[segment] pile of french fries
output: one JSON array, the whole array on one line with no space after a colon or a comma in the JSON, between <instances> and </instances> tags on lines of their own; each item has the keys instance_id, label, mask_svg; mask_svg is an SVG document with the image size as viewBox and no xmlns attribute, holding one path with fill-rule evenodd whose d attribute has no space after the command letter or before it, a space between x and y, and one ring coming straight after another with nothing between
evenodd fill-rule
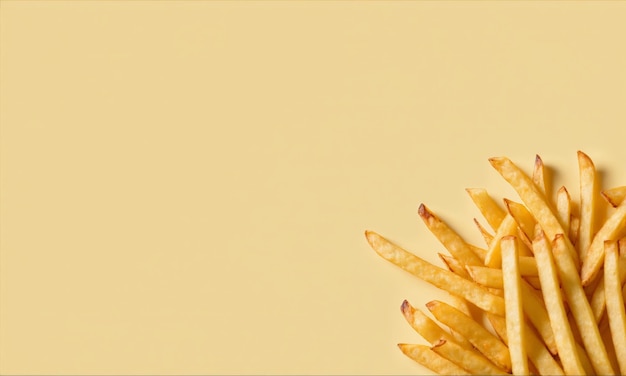
<instances>
[{"instance_id":1,"label":"pile of french fries","mask_svg":"<svg viewBox=\"0 0 626 376\"><path fill-rule=\"evenodd\" d=\"M580 194L579 200L573 200L564 186L555 193L546 190L550 185L549 175L540 157L536 156L532 177L526 174L507 157L489 158L490 163L518 194L522 203L504 199L504 209L483 189L466 189L492 231L487 230L478 220L474 220L485 242L484 248L470 244L422 203L417 211L426 225L448 251L450 255L441 255L445 269L431 264L372 231L365 231L367 241L380 256L425 281L450 293L451 302L433 301L426 304L429 315L404 300L400 309L408 322L430 345L398 344L403 353L437 374L594 375L626 375L626 316L624 302L626 298L626 186L601 191L595 164L585 153L578 151Z\"/></svg>"}]
</instances>

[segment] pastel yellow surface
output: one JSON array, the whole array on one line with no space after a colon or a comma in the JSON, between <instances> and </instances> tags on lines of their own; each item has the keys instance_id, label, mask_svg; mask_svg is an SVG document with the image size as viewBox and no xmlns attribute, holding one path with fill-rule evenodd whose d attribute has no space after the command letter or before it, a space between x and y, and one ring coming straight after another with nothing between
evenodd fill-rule
<instances>
[{"instance_id":1,"label":"pastel yellow surface","mask_svg":"<svg viewBox=\"0 0 626 376\"><path fill-rule=\"evenodd\" d=\"M371 228L440 267L437 252L446 252L417 216L418 203L424 202L470 243L484 246L471 220L482 217L463 189L484 187L496 199L520 199L487 162L488 157L507 156L530 175L536 153L557 172L553 187L566 185L572 197L578 197L576 150L587 152L601 173L604 189L626 184L624 136L625 66L626 8L621 2L299 2L1 1L0 26L0 374L428 374L428 370L401 354L396 343L424 343L405 321L398 307L406 298L419 308L432 299L447 300L447 296L381 259L369 248L362 231Z\"/></svg>"}]
</instances>

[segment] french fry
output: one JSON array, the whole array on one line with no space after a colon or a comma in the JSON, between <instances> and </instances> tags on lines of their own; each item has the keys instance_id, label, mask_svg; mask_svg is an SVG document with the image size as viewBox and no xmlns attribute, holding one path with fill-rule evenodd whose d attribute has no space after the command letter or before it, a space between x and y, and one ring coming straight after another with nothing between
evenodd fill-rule
<instances>
[{"instance_id":1,"label":"french fry","mask_svg":"<svg viewBox=\"0 0 626 376\"><path fill-rule=\"evenodd\" d=\"M605 311L606 304L605 285L604 278L600 278L594 291L593 292L590 303L596 322L600 322L601 319ZM619 254L618 259L620 284L623 285L626 283L626 241L621 240L618 242Z\"/></svg>"},{"instance_id":2,"label":"french fry","mask_svg":"<svg viewBox=\"0 0 626 376\"><path fill-rule=\"evenodd\" d=\"M620 371L622 375L626 374L626 315L622 293L622 287L620 277L618 255L618 246L616 241L609 241L605 243L604 279L606 302L606 310L611 332L613 342L616 353Z\"/></svg>"},{"instance_id":3,"label":"french fry","mask_svg":"<svg viewBox=\"0 0 626 376\"><path fill-rule=\"evenodd\" d=\"M567 375L582 375L586 374L577 350L576 345L572 331L568 321L563 300L562 300L558 277L558 273L552 253L543 233L540 233L533 241L534 252L538 267L540 281L549 319L554 333L556 345L564 370Z\"/></svg>"},{"instance_id":4,"label":"french fry","mask_svg":"<svg viewBox=\"0 0 626 376\"><path fill-rule=\"evenodd\" d=\"M460 346L453 342L442 339L433 345L432 350L461 367L472 374L483 375L501 375L507 373L506 371L496 366L481 354L470 351Z\"/></svg>"},{"instance_id":5,"label":"french fry","mask_svg":"<svg viewBox=\"0 0 626 376\"><path fill-rule=\"evenodd\" d=\"M506 213L488 193L485 189L479 188L467 188L466 191L486 220L494 231L497 231L505 217Z\"/></svg>"},{"instance_id":6,"label":"french fry","mask_svg":"<svg viewBox=\"0 0 626 376\"><path fill-rule=\"evenodd\" d=\"M561 284L570 308L578 328L582 335L583 346L589 355L589 358L594 369L598 374L607 375L613 375L614 371L611 366L610 361L602 340L591 309L583 288L575 265L570 255L566 244L567 238L561 234L557 234L553 242L553 251Z\"/></svg>"},{"instance_id":7,"label":"french fry","mask_svg":"<svg viewBox=\"0 0 626 376\"><path fill-rule=\"evenodd\" d=\"M440 375L457 375L466 374L467 371L433 351L428 346L416 344L398 344L398 346L403 353L408 357L414 360L423 366Z\"/></svg>"},{"instance_id":8,"label":"french fry","mask_svg":"<svg viewBox=\"0 0 626 376\"><path fill-rule=\"evenodd\" d=\"M467 266L466 268L471 278L476 282L483 286L491 288L503 288L502 270L500 269L486 267L480 266Z\"/></svg>"},{"instance_id":9,"label":"french fry","mask_svg":"<svg viewBox=\"0 0 626 376\"><path fill-rule=\"evenodd\" d=\"M508 371L511 370L511 360L507 346L494 335L492 334L480 324L471 318L448 304L438 301L431 301L425 305L440 323L441 322L455 331L467 338L472 345L486 357L496 365Z\"/></svg>"},{"instance_id":10,"label":"french fry","mask_svg":"<svg viewBox=\"0 0 626 376\"><path fill-rule=\"evenodd\" d=\"M541 158L539 155L536 155L532 177L532 181L542 194L547 197L548 196L547 185L547 174L545 170L545 167Z\"/></svg>"},{"instance_id":11,"label":"french fry","mask_svg":"<svg viewBox=\"0 0 626 376\"><path fill-rule=\"evenodd\" d=\"M564 185L557 192L557 198L556 203L557 213L562 226L565 231L565 233L569 233L570 224L571 216L571 202L570 195Z\"/></svg>"},{"instance_id":12,"label":"french fry","mask_svg":"<svg viewBox=\"0 0 626 376\"><path fill-rule=\"evenodd\" d=\"M483 265L487 254L487 251L483 249L468 243L469 248L478 256L481 261L481 265Z\"/></svg>"},{"instance_id":13,"label":"french fry","mask_svg":"<svg viewBox=\"0 0 626 376\"><path fill-rule=\"evenodd\" d=\"M582 264L581 275L583 286L586 286L594 280L603 265L604 257L604 242L618 239L623 235L626 228L626 201L623 201L610 216L594 237L590 245Z\"/></svg>"},{"instance_id":14,"label":"french fry","mask_svg":"<svg viewBox=\"0 0 626 376\"><path fill-rule=\"evenodd\" d=\"M371 247L382 257L412 274L425 281L435 286L467 300L483 310L495 314L503 316L505 311L503 298L490 293L484 288L474 282L465 279L447 270L442 269L431 264L396 245L373 231L366 231L365 235Z\"/></svg>"},{"instance_id":15,"label":"french fry","mask_svg":"<svg viewBox=\"0 0 626 376\"><path fill-rule=\"evenodd\" d=\"M545 197L535 186L528 176L506 157L489 158L490 163L500 174L516 191L530 212L538 222L548 238L553 239L556 235L565 233L558 219L552 211ZM565 244L568 251L572 255L572 259L578 270L579 261L577 252L567 237Z\"/></svg>"},{"instance_id":16,"label":"french fry","mask_svg":"<svg viewBox=\"0 0 626 376\"><path fill-rule=\"evenodd\" d=\"M423 204L421 204L418 209L418 213L428 228L433 234L455 258L464 264L471 265L480 265L481 261L462 238L444 222L439 218Z\"/></svg>"},{"instance_id":17,"label":"french fry","mask_svg":"<svg viewBox=\"0 0 626 376\"><path fill-rule=\"evenodd\" d=\"M611 206L616 207L622 203L626 197L626 186L621 186L615 188L609 189L602 192L602 195Z\"/></svg>"},{"instance_id":18,"label":"french fry","mask_svg":"<svg viewBox=\"0 0 626 376\"><path fill-rule=\"evenodd\" d=\"M580 182L580 224L578 244L580 255L580 260L585 260L587 251L591 243L595 231L594 226L597 209L596 197L598 196L598 189L595 166L590 158L584 153L579 150L577 154L578 158Z\"/></svg>"},{"instance_id":19,"label":"french fry","mask_svg":"<svg viewBox=\"0 0 626 376\"><path fill-rule=\"evenodd\" d=\"M514 218L508 213L505 218L502 222L495 235L490 245L487 255L485 259L485 265L489 267L496 268L501 268L501 253L500 240L504 237L510 235L516 235L518 226Z\"/></svg>"},{"instance_id":20,"label":"french fry","mask_svg":"<svg viewBox=\"0 0 626 376\"><path fill-rule=\"evenodd\" d=\"M525 206L519 203L504 198L505 205L509 214L514 218L518 226L518 233L520 240L522 240L527 247L532 248L532 238L534 229L536 222L531 213L529 213ZM532 253L526 252L526 248L520 248L520 255L524 256L529 255Z\"/></svg>"},{"instance_id":21,"label":"french fry","mask_svg":"<svg viewBox=\"0 0 626 376\"><path fill-rule=\"evenodd\" d=\"M526 349L526 334L523 310L522 311L521 277L519 269L519 251L517 243L517 238L513 236L507 236L501 239L502 259L502 273L507 278L503 278L506 313L506 321L507 335L509 339L508 345L510 357L511 368L514 375L525 375L529 374L528 363Z\"/></svg>"},{"instance_id":22,"label":"french fry","mask_svg":"<svg viewBox=\"0 0 626 376\"><path fill-rule=\"evenodd\" d=\"M535 258L531 256L519 256L519 264L520 272L522 276L538 276L537 264Z\"/></svg>"},{"instance_id":23,"label":"french fry","mask_svg":"<svg viewBox=\"0 0 626 376\"><path fill-rule=\"evenodd\" d=\"M467 339L455 337L447 332L420 310L415 308L406 300L404 300L401 306L401 311L403 315L412 328L427 341L432 344L442 338L446 340L454 342L467 349L473 350L473 347Z\"/></svg>"}]
</instances>

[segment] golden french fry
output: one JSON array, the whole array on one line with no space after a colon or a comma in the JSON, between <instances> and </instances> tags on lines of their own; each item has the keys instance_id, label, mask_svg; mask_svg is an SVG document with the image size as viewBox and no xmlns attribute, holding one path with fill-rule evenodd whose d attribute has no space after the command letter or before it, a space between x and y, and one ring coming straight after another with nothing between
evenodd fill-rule
<instances>
[{"instance_id":1,"label":"golden french fry","mask_svg":"<svg viewBox=\"0 0 626 376\"><path fill-rule=\"evenodd\" d=\"M540 233L533 241L534 254L537 261L538 272L541 283L542 290L551 326L554 333L556 345L564 370L567 375L582 375L586 374L576 347L576 343L570 326L568 321L566 312L559 285L558 273L549 243L547 242L543 233Z\"/></svg>"},{"instance_id":2,"label":"golden french fry","mask_svg":"<svg viewBox=\"0 0 626 376\"><path fill-rule=\"evenodd\" d=\"M583 285L586 286L594 280L603 265L604 257L604 241L616 240L623 236L626 229L626 201L623 201L610 216L593 238L582 264L581 277Z\"/></svg>"},{"instance_id":3,"label":"golden french fry","mask_svg":"<svg viewBox=\"0 0 626 376\"><path fill-rule=\"evenodd\" d=\"M460 346L453 342L442 339L433 345L432 350L461 367L472 374L483 375L500 375L508 373L495 365L482 355L468 350Z\"/></svg>"},{"instance_id":4,"label":"golden french fry","mask_svg":"<svg viewBox=\"0 0 626 376\"><path fill-rule=\"evenodd\" d=\"M612 339L617 357L621 374L626 374L626 314L622 292L622 287L620 279L619 263L618 258L618 246L616 241L610 241L605 243L604 278L607 317L608 317Z\"/></svg>"},{"instance_id":5,"label":"golden french fry","mask_svg":"<svg viewBox=\"0 0 626 376\"><path fill-rule=\"evenodd\" d=\"M502 341L503 343L508 344L508 337L506 331L506 321L503 317L488 313L485 314L487 318L495 332Z\"/></svg>"},{"instance_id":6,"label":"golden french fry","mask_svg":"<svg viewBox=\"0 0 626 376\"><path fill-rule=\"evenodd\" d=\"M532 248L532 241L531 241L536 222L531 213L529 213L525 206L519 203L504 198L505 205L509 214L514 218L518 226L518 233L520 240L522 240L527 247ZM526 248L520 248L520 255L524 256L526 255L530 255L530 252L526 252Z\"/></svg>"},{"instance_id":7,"label":"golden french fry","mask_svg":"<svg viewBox=\"0 0 626 376\"><path fill-rule=\"evenodd\" d=\"M499 228L506 215L506 213L488 193L485 189L479 188L467 188L466 191L469 194L471 198L491 227L495 232Z\"/></svg>"},{"instance_id":8,"label":"golden french fry","mask_svg":"<svg viewBox=\"0 0 626 376\"><path fill-rule=\"evenodd\" d=\"M602 196L606 199L608 203L614 207L618 206L623 202L626 197L626 186L621 186L619 187L613 188L602 192Z\"/></svg>"},{"instance_id":9,"label":"golden french fry","mask_svg":"<svg viewBox=\"0 0 626 376\"><path fill-rule=\"evenodd\" d=\"M476 282L483 286L491 288L503 288L502 270L500 269L486 267L480 266L467 266L466 268L471 278Z\"/></svg>"},{"instance_id":10,"label":"golden french fry","mask_svg":"<svg viewBox=\"0 0 626 376\"><path fill-rule=\"evenodd\" d=\"M519 248L517 242L517 238L513 236L506 236L501 239L503 281L506 312L506 321L507 335L509 340L508 345L512 370L514 375L525 375L529 374L528 363L526 349L526 334L524 316L522 308L521 277L519 269Z\"/></svg>"},{"instance_id":11,"label":"golden french fry","mask_svg":"<svg viewBox=\"0 0 626 376\"><path fill-rule=\"evenodd\" d=\"M557 192L557 198L556 203L557 213L562 226L566 233L569 233L571 214L571 202L570 195L564 185Z\"/></svg>"},{"instance_id":12,"label":"golden french fry","mask_svg":"<svg viewBox=\"0 0 626 376\"><path fill-rule=\"evenodd\" d=\"M600 322L601 319L605 311L606 302L604 278L600 278L593 292L590 303L596 322ZM620 284L623 285L626 283L626 241L621 240L618 242L619 254L618 259Z\"/></svg>"},{"instance_id":13,"label":"golden french fry","mask_svg":"<svg viewBox=\"0 0 626 376\"><path fill-rule=\"evenodd\" d=\"M607 375L613 375L615 370L613 370L594 318L593 313L589 304L575 265L570 255L566 244L567 238L561 234L557 234L553 242L553 251L561 284L570 308L577 326L582 335L583 346L589 355L589 358L594 369L598 374Z\"/></svg>"},{"instance_id":14,"label":"golden french fry","mask_svg":"<svg viewBox=\"0 0 626 376\"><path fill-rule=\"evenodd\" d=\"M522 200L543 230L548 238L553 239L556 235L565 233L558 219L552 211L545 196L541 193L526 174L521 170L511 161L505 157L489 158L490 163L511 186L515 189ZM579 265L578 254L570 241L566 238L565 247L571 255L575 265Z\"/></svg>"},{"instance_id":15,"label":"golden french fry","mask_svg":"<svg viewBox=\"0 0 626 376\"><path fill-rule=\"evenodd\" d=\"M468 273L464 267L462 263L459 262L456 258L440 253L437 254L447 267L449 270L462 277L466 279L470 278Z\"/></svg>"},{"instance_id":16,"label":"golden french fry","mask_svg":"<svg viewBox=\"0 0 626 376\"><path fill-rule=\"evenodd\" d=\"M502 222L495 235L489 247L487 255L485 259L485 265L489 267L496 268L501 268L501 253L500 240L504 237L510 235L516 235L518 226L514 218L508 213L505 218Z\"/></svg>"},{"instance_id":17,"label":"golden french fry","mask_svg":"<svg viewBox=\"0 0 626 376\"><path fill-rule=\"evenodd\" d=\"M504 299L490 293L483 287L476 283L463 278L447 270L442 269L431 264L396 245L373 231L366 231L365 235L371 247L382 257L412 274L425 281L435 286L467 300L483 310L498 315L504 315Z\"/></svg>"},{"instance_id":18,"label":"golden french fry","mask_svg":"<svg viewBox=\"0 0 626 376\"><path fill-rule=\"evenodd\" d=\"M444 222L439 218L423 204L421 204L417 212L429 229L452 255L463 264L472 265L480 265L481 261L462 238Z\"/></svg>"},{"instance_id":19,"label":"golden french fry","mask_svg":"<svg viewBox=\"0 0 626 376\"><path fill-rule=\"evenodd\" d=\"M427 368L440 375L459 375L468 373L464 369L438 354L432 350L428 346L416 344L398 344L398 346L405 355Z\"/></svg>"},{"instance_id":20,"label":"golden french fry","mask_svg":"<svg viewBox=\"0 0 626 376\"><path fill-rule=\"evenodd\" d=\"M506 345L476 321L448 304L438 301L431 301L425 305L440 323L441 322L465 337L472 345L493 363L507 371L511 369L511 360Z\"/></svg>"},{"instance_id":21,"label":"golden french fry","mask_svg":"<svg viewBox=\"0 0 626 376\"><path fill-rule=\"evenodd\" d=\"M482 236L488 248L491 243L492 241L494 236L487 231L480 223L476 218L474 218L474 222Z\"/></svg>"},{"instance_id":22,"label":"golden french fry","mask_svg":"<svg viewBox=\"0 0 626 376\"><path fill-rule=\"evenodd\" d=\"M587 251L593 238L595 232L594 225L597 212L597 205L596 201L599 191L597 182L595 166L590 158L582 151L578 151L577 155L578 157L580 184L580 225L578 242L580 257L581 260L585 260Z\"/></svg>"},{"instance_id":23,"label":"golden french fry","mask_svg":"<svg viewBox=\"0 0 626 376\"><path fill-rule=\"evenodd\" d=\"M468 349L473 350L473 347L467 339L463 338L458 338L452 335L447 332L431 319L418 309L414 308L407 300L404 300L401 306L401 311L403 315L412 328L427 341L432 344L442 338L456 343Z\"/></svg>"},{"instance_id":24,"label":"golden french fry","mask_svg":"<svg viewBox=\"0 0 626 376\"><path fill-rule=\"evenodd\" d=\"M539 155L536 155L535 160L532 178L532 180L535 185L544 196L548 197L547 184L547 175L545 167L541 158Z\"/></svg>"}]
</instances>

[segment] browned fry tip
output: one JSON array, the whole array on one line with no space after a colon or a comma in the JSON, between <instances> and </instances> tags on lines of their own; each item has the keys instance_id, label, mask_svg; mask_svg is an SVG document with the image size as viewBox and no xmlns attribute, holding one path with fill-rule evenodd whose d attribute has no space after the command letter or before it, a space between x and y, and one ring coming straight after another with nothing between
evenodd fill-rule
<instances>
[{"instance_id":1,"label":"browned fry tip","mask_svg":"<svg viewBox=\"0 0 626 376\"><path fill-rule=\"evenodd\" d=\"M418 209L418 213L420 216L421 217L425 219L432 217L432 214L428 208L422 203L421 203Z\"/></svg>"}]
</instances>

